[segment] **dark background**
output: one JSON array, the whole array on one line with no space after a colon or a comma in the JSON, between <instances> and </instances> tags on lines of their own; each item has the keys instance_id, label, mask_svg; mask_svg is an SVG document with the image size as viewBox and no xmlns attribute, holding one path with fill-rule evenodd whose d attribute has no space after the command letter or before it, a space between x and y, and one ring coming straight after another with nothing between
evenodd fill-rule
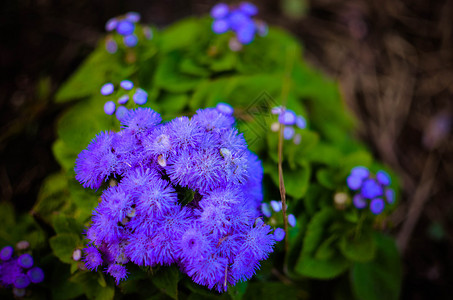
<instances>
[{"instance_id":1,"label":"dark background","mask_svg":"<svg viewBox=\"0 0 453 300\"><path fill-rule=\"evenodd\" d=\"M393 225L392 229L402 254L404 266L403 299L452 299L453 291L453 141L451 130L453 111L453 1L342 0L287 0L275 1L254 1L260 7L260 16L270 24L285 27L303 41L305 59L339 82L344 99L359 121L357 136L367 143L377 157L397 172L402 182L402 193L399 207L391 218ZM13 202L18 211L28 211L34 203L41 183L45 176L59 169L51 153L51 145L55 138L54 126L57 116L65 108L52 104L52 95L93 49L104 32L104 24L109 18L130 11L140 12L144 22L163 27L186 16L208 13L215 1L183 0L152 1L148 0L122 1L2 0L0 6L0 200Z\"/></svg>"}]
</instances>

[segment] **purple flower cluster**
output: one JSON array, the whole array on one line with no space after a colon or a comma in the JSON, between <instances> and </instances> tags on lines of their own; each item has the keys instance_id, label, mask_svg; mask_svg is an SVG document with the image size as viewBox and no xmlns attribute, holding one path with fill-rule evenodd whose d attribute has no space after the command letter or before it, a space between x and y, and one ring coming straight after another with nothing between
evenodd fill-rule
<instances>
[{"instance_id":1,"label":"purple flower cluster","mask_svg":"<svg viewBox=\"0 0 453 300\"><path fill-rule=\"evenodd\" d=\"M228 284L233 285L238 281L249 279L259 267L260 261L267 258L275 243L271 228L261 220L262 182L263 171L261 163L256 155L249 151L243 136L233 126L235 122L232 106L220 102L216 108L199 109L192 118L180 117L162 124L159 114L148 108L139 108L129 111L121 120L122 128L120 132L102 132L77 157L75 170L77 179L83 186L98 189L110 178L115 178L115 183L104 190L99 204L93 213L92 222L85 235L92 242L85 250L84 262L89 270L96 270L102 267L119 282L127 277L127 262L143 266L169 265L174 263L197 283L224 292Z\"/></svg>"},{"instance_id":2,"label":"purple flower cluster","mask_svg":"<svg viewBox=\"0 0 453 300\"><path fill-rule=\"evenodd\" d=\"M253 19L253 17L257 15L258 11L257 7L253 4L249 2L242 2L236 6L228 5L224 3L220 3L214 6L211 10L211 17L215 19L212 24L212 30L217 34L221 34L230 31L234 32L236 36L235 40L242 45L250 44L254 39L256 34L261 36L265 36L268 30L267 26L264 22Z\"/></svg>"},{"instance_id":3,"label":"purple flower cluster","mask_svg":"<svg viewBox=\"0 0 453 300\"><path fill-rule=\"evenodd\" d=\"M271 200L270 205L266 203L262 203L260 208L262 213L265 217L270 218L272 217L272 209L273 211L279 213L282 209L282 205L283 205L282 201ZM276 228L274 232L274 237L276 241L281 241L283 240L285 236L285 232L284 230L280 228ZM297 222L297 221L296 217L292 214L288 214L287 217L288 223L291 227L295 227Z\"/></svg>"},{"instance_id":4,"label":"purple flower cluster","mask_svg":"<svg viewBox=\"0 0 453 300\"><path fill-rule=\"evenodd\" d=\"M26 295L24 289L30 285L30 283L41 283L44 279L44 273L42 269L38 267L33 267L34 262L33 258L30 254L26 253L19 256L13 256L14 250L12 246L5 246L0 251L0 286L9 287L13 287L16 296Z\"/></svg>"},{"instance_id":5,"label":"purple flower cluster","mask_svg":"<svg viewBox=\"0 0 453 300\"><path fill-rule=\"evenodd\" d=\"M388 204L393 204L395 201L395 193L393 189L389 188L391 181L390 177L385 171L379 170L374 177L367 168L362 166L357 166L352 169L346 181L349 188L352 190L357 192L353 198L353 204L356 208L361 209L365 208L369 202L370 211L375 215L379 215L384 211L385 205L384 198Z\"/></svg>"},{"instance_id":6,"label":"purple flower cluster","mask_svg":"<svg viewBox=\"0 0 453 300\"><path fill-rule=\"evenodd\" d=\"M108 100L104 105L104 112L109 115L115 114L118 120L121 120L127 114L128 110L124 105L128 102L130 98L130 94L124 94L117 98L118 108L114 101ZM140 88L133 90L134 86L133 82L129 80L122 80L120 84L121 89L127 92L133 92L132 97L133 101L138 105L142 105L147 103L148 98L148 93L144 90ZM100 93L105 96L111 96L114 92L114 87L113 83L106 83L100 88Z\"/></svg>"},{"instance_id":7,"label":"purple flower cluster","mask_svg":"<svg viewBox=\"0 0 453 300\"><path fill-rule=\"evenodd\" d=\"M307 125L304 117L300 115L296 115L296 113L290 109L286 109L283 107L280 106L272 108L271 113L278 116L278 122L273 123L271 126L271 130L275 132L280 131L280 126L284 126L283 131L283 137L285 140L289 140L293 139L294 144L299 144L301 141L301 135L298 133L296 133L296 127L300 129L305 129Z\"/></svg>"},{"instance_id":8,"label":"purple flower cluster","mask_svg":"<svg viewBox=\"0 0 453 300\"><path fill-rule=\"evenodd\" d=\"M129 12L124 15L112 18L108 20L105 26L106 31L111 32L116 31L122 38L125 46L131 48L136 46L138 42L138 38L136 32L136 27L135 23L139 22L141 17L139 13L135 12ZM116 53L118 49L118 45L111 35L106 40L106 48L109 53ZM148 39L152 39L152 30L148 27L144 27L143 32L144 36Z\"/></svg>"}]
</instances>

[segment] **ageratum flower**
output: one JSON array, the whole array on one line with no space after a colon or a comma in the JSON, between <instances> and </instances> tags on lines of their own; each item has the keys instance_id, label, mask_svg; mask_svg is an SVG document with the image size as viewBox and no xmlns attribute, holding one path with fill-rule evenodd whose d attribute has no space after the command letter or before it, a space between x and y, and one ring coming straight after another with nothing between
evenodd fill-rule
<instances>
[{"instance_id":1,"label":"ageratum flower","mask_svg":"<svg viewBox=\"0 0 453 300\"><path fill-rule=\"evenodd\" d=\"M14 249L10 246L6 246L0 250L0 286L13 288L13 292L22 291L25 295L25 289L32 283L41 283L44 279L44 273L42 269L38 267L33 267L34 263L34 259L30 254L26 253L19 256L13 256ZM22 241L22 245L28 243L27 241Z\"/></svg>"},{"instance_id":2,"label":"ageratum flower","mask_svg":"<svg viewBox=\"0 0 453 300\"><path fill-rule=\"evenodd\" d=\"M114 277L117 284L127 278L126 263L130 262L140 266L151 266L176 264L197 283L224 292L229 284L234 285L237 281L249 279L273 250L276 239L270 226L263 223L261 216L263 168L257 156L248 150L244 137L234 127L233 108L224 102L215 108L199 109L192 118L182 117L163 123L159 114L148 108L139 108L128 112L121 120L122 130L116 133L112 132L100 133L79 156L76 162L76 178L84 187L99 188L108 178L115 177L118 185L105 188L95 209L86 235L92 246L85 249L85 263L88 269L95 270L102 266L107 273Z\"/></svg>"},{"instance_id":3,"label":"ageratum flower","mask_svg":"<svg viewBox=\"0 0 453 300\"><path fill-rule=\"evenodd\" d=\"M370 211L375 215L381 214L385 208L385 199L389 205L393 204L395 200L395 191L389 187L391 179L388 173L382 170L379 170L374 177L367 168L362 166L357 166L352 169L346 180L346 182L350 190L357 192L353 197L352 202L355 207L359 209L364 209L369 204Z\"/></svg>"}]
</instances>

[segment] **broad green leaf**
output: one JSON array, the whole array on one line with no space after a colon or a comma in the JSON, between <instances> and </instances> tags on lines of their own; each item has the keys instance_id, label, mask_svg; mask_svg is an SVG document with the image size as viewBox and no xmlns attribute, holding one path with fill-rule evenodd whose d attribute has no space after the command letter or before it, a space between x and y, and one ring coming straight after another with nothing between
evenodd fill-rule
<instances>
[{"instance_id":1,"label":"broad green leaf","mask_svg":"<svg viewBox=\"0 0 453 300\"><path fill-rule=\"evenodd\" d=\"M80 235L71 233L64 233L62 234L58 234L50 238L49 242L54 254L63 262L68 263L73 263L72 255L74 250L79 246L81 246L81 242Z\"/></svg>"},{"instance_id":2,"label":"broad green leaf","mask_svg":"<svg viewBox=\"0 0 453 300\"><path fill-rule=\"evenodd\" d=\"M340 239L339 244L339 248L342 254L348 259L352 261L359 262L366 262L371 260L374 258L376 250L376 246L371 230L367 228L363 230L356 236L355 231L349 233L345 235Z\"/></svg>"},{"instance_id":3,"label":"broad green leaf","mask_svg":"<svg viewBox=\"0 0 453 300\"><path fill-rule=\"evenodd\" d=\"M51 286L52 299L59 300L74 299L80 296L84 293L82 285L69 281L70 276L69 265L65 264L57 264L50 274Z\"/></svg>"},{"instance_id":4,"label":"broad green leaf","mask_svg":"<svg viewBox=\"0 0 453 300\"><path fill-rule=\"evenodd\" d=\"M61 234L65 233L74 234L78 235L82 233L83 229L84 228L82 224L78 223L74 218L59 214L60 215L56 215L53 219L53 226L57 234Z\"/></svg>"},{"instance_id":5,"label":"broad green leaf","mask_svg":"<svg viewBox=\"0 0 453 300\"><path fill-rule=\"evenodd\" d=\"M249 282L248 285L247 290L244 296L244 299L257 300L263 300L286 299L298 299L300 296L298 291L296 287L291 285L286 285L281 282Z\"/></svg>"},{"instance_id":6,"label":"broad green leaf","mask_svg":"<svg viewBox=\"0 0 453 300\"><path fill-rule=\"evenodd\" d=\"M64 173L55 173L47 177L42 184L39 192L37 201L32 209L32 213L35 213L50 223L50 219L52 215L64 206L68 200L69 196L67 189L68 184L67 179Z\"/></svg>"},{"instance_id":7,"label":"broad green leaf","mask_svg":"<svg viewBox=\"0 0 453 300\"><path fill-rule=\"evenodd\" d=\"M335 189L336 185L331 171L327 169L321 169L316 173L316 177L319 183L323 186L329 189Z\"/></svg>"},{"instance_id":8,"label":"broad green leaf","mask_svg":"<svg viewBox=\"0 0 453 300\"><path fill-rule=\"evenodd\" d=\"M333 220L335 212L332 208L324 208L313 216L307 227L307 229L303 244L302 252L296 264L295 270L302 275L314 278L323 279L333 278L344 272L349 266L348 261L338 255L331 258L332 259L325 260L315 259L315 254L326 234L326 229Z\"/></svg>"},{"instance_id":9,"label":"broad green leaf","mask_svg":"<svg viewBox=\"0 0 453 300\"><path fill-rule=\"evenodd\" d=\"M237 282L234 286L228 286L228 293L230 296L232 300L238 300L245 299L244 297L244 293L245 295L247 289L248 283L247 281L239 281L241 282Z\"/></svg>"},{"instance_id":10,"label":"broad green leaf","mask_svg":"<svg viewBox=\"0 0 453 300\"><path fill-rule=\"evenodd\" d=\"M85 149L94 137L101 132L113 128L114 119L103 112L103 104L94 101L87 103L83 102L76 105L64 113L64 114L59 120L57 126L58 136L65 144L69 148L78 153Z\"/></svg>"},{"instance_id":11,"label":"broad green leaf","mask_svg":"<svg viewBox=\"0 0 453 300\"><path fill-rule=\"evenodd\" d=\"M160 48L164 53L172 51L176 49L185 49L190 47L197 43L203 29L203 23L200 22L200 19L194 18L188 18L178 22L166 28L166 30L162 32L161 37L161 43Z\"/></svg>"},{"instance_id":12,"label":"broad green leaf","mask_svg":"<svg viewBox=\"0 0 453 300\"><path fill-rule=\"evenodd\" d=\"M119 56L109 54L105 49L104 42L103 40L99 45L89 56L77 70L62 86L58 91L55 97L55 101L60 103L82 98L97 94L102 86L104 84L109 81L116 82L129 77L134 71L134 67L130 65L126 65L121 61Z\"/></svg>"},{"instance_id":13,"label":"broad green leaf","mask_svg":"<svg viewBox=\"0 0 453 300\"><path fill-rule=\"evenodd\" d=\"M194 76L183 74L178 71L178 67L181 62L181 52L172 52L160 58L155 74L154 83L157 88L160 88L170 92L177 93L181 93L190 91L194 89L202 80L201 78Z\"/></svg>"},{"instance_id":14,"label":"broad green leaf","mask_svg":"<svg viewBox=\"0 0 453 300\"><path fill-rule=\"evenodd\" d=\"M99 272L93 272L87 271L83 272L81 271L72 276L69 280L72 282L80 284L83 288L84 292L88 299L105 300L109 300L114 299L115 289L111 280L102 287L99 283L99 276L103 276L103 274Z\"/></svg>"},{"instance_id":15,"label":"broad green leaf","mask_svg":"<svg viewBox=\"0 0 453 300\"><path fill-rule=\"evenodd\" d=\"M354 292L358 299L374 300L381 299L399 299L402 277L402 268L399 254L393 239L382 234L376 233L374 237L377 247L376 256L373 261L365 263L355 263L351 271L351 284Z\"/></svg>"},{"instance_id":16,"label":"broad green leaf","mask_svg":"<svg viewBox=\"0 0 453 300\"><path fill-rule=\"evenodd\" d=\"M53 153L58 162L63 168L65 170L69 170L73 169L75 165L75 161L77 157L78 153L69 147L68 147L60 138L53 143L52 148Z\"/></svg>"},{"instance_id":17,"label":"broad green leaf","mask_svg":"<svg viewBox=\"0 0 453 300\"><path fill-rule=\"evenodd\" d=\"M333 244L338 238L338 236L334 235L333 235L323 241L315 253L315 259L324 260L332 259L332 258L335 254L336 250Z\"/></svg>"},{"instance_id":18,"label":"broad green leaf","mask_svg":"<svg viewBox=\"0 0 453 300\"><path fill-rule=\"evenodd\" d=\"M173 265L169 267L164 267L159 270L152 278L153 284L157 287L163 292L169 296L174 299L178 299L178 291L179 271L176 266Z\"/></svg>"}]
</instances>

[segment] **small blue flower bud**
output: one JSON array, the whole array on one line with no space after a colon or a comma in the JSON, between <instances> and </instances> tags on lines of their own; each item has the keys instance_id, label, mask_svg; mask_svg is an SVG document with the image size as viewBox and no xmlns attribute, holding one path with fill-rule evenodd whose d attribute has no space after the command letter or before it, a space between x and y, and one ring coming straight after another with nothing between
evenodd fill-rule
<instances>
[{"instance_id":1,"label":"small blue flower bud","mask_svg":"<svg viewBox=\"0 0 453 300\"><path fill-rule=\"evenodd\" d=\"M127 108L123 106L119 106L116 111L116 116L119 121L123 121L122 120L127 113L128 113L128 109Z\"/></svg>"},{"instance_id":2,"label":"small blue flower bud","mask_svg":"<svg viewBox=\"0 0 453 300\"><path fill-rule=\"evenodd\" d=\"M112 18L110 19L106 22L105 27L106 31L110 32L111 31L115 29L116 29L116 28L118 24L118 20L116 18Z\"/></svg>"},{"instance_id":3,"label":"small blue flower bud","mask_svg":"<svg viewBox=\"0 0 453 300\"><path fill-rule=\"evenodd\" d=\"M295 133L295 129L293 127L285 126L283 130L283 136L285 140L291 140Z\"/></svg>"},{"instance_id":4,"label":"small blue flower bud","mask_svg":"<svg viewBox=\"0 0 453 300\"><path fill-rule=\"evenodd\" d=\"M117 52L118 48L118 46L116 42L112 39L107 39L106 42L106 50L111 54L113 54Z\"/></svg>"},{"instance_id":5,"label":"small blue flower bud","mask_svg":"<svg viewBox=\"0 0 453 300\"><path fill-rule=\"evenodd\" d=\"M126 20L121 20L118 24L116 29L119 34L125 36L131 35L134 31L135 30L135 26L131 21L124 19Z\"/></svg>"},{"instance_id":6,"label":"small blue flower bud","mask_svg":"<svg viewBox=\"0 0 453 300\"><path fill-rule=\"evenodd\" d=\"M19 256L18 261L19 266L20 266L23 268L27 269L33 266L34 261L31 255L26 253L27 254L21 254L23 255Z\"/></svg>"},{"instance_id":7,"label":"small blue flower bud","mask_svg":"<svg viewBox=\"0 0 453 300\"><path fill-rule=\"evenodd\" d=\"M212 24L212 28L213 32L217 34L221 34L227 32L229 29L229 23L224 19L215 19Z\"/></svg>"},{"instance_id":8,"label":"small blue flower bud","mask_svg":"<svg viewBox=\"0 0 453 300\"><path fill-rule=\"evenodd\" d=\"M114 102L113 101L109 101L105 103L104 108L104 112L109 115L111 115L115 112L116 106Z\"/></svg>"},{"instance_id":9,"label":"small blue flower bud","mask_svg":"<svg viewBox=\"0 0 453 300\"><path fill-rule=\"evenodd\" d=\"M301 129L305 129L306 127L306 121L304 117L302 116L297 116L296 121L296 126Z\"/></svg>"},{"instance_id":10,"label":"small blue flower bud","mask_svg":"<svg viewBox=\"0 0 453 300\"><path fill-rule=\"evenodd\" d=\"M363 178L362 178L359 176L354 176L354 174L352 174L348 176L346 181L349 188L354 191L360 189L361 185L362 187Z\"/></svg>"},{"instance_id":11,"label":"small blue flower bud","mask_svg":"<svg viewBox=\"0 0 453 300\"><path fill-rule=\"evenodd\" d=\"M255 16L258 12L258 8L253 4L249 2L242 2L241 4L240 2L239 9L245 14L251 16Z\"/></svg>"},{"instance_id":12,"label":"small blue flower bud","mask_svg":"<svg viewBox=\"0 0 453 300\"><path fill-rule=\"evenodd\" d=\"M254 24L252 20L248 22L244 22L244 23L241 27L237 29L237 38L240 43L244 45L247 45L251 43L254 39L255 31L256 29Z\"/></svg>"},{"instance_id":13,"label":"small blue flower bud","mask_svg":"<svg viewBox=\"0 0 453 300\"><path fill-rule=\"evenodd\" d=\"M129 80L124 80L120 82L120 86L124 89L127 90L131 90L134 86L133 82Z\"/></svg>"},{"instance_id":14,"label":"small blue flower bud","mask_svg":"<svg viewBox=\"0 0 453 300\"><path fill-rule=\"evenodd\" d=\"M233 107L227 103L221 102L217 104L216 109L220 112L227 115L232 115L234 111Z\"/></svg>"},{"instance_id":15,"label":"small blue flower bud","mask_svg":"<svg viewBox=\"0 0 453 300\"><path fill-rule=\"evenodd\" d=\"M293 141L295 145L299 145L301 141L302 138L300 134L296 134L294 137Z\"/></svg>"},{"instance_id":16,"label":"small blue flower bud","mask_svg":"<svg viewBox=\"0 0 453 300\"><path fill-rule=\"evenodd\" d=\"M13 250L14 251L12 246L6 246L0 250L0 259L4 261L10 260L13 254Z\"/></svg>"},{"instance_id":17,"label":"small blue flower bud","mask_svg":"<svg viewBox=\"0 0 453 300\"><path fill-rule=\"evenodd\" d=\"M141 17L139 13L135 12L128 12L127 14L126 12L125 18L131 22L135 23L139 22Z\"/></svg>"},{"instance_id":18,"label":"small blue flower bud","mask_svg":"<svg viewBox=\"0 0 453 300\"><path fill-rule=\"evenodd\" d=\"M129 99L129 95L124 95L120 97L117 102L120 104L125 104L127 103Z\"/></svg>"},{"instance_id":19,"label":"small blue flower bud","mask_svg":"<svg viewBox=\"0 0 453 300\"><path fill-rule=\"evenodd\" d=\"M371 212L375 215L378 215L383 212L385 205L385 203L383 199L381 198L376 198L372 200L371 200L370 204L370 208Z\"/></svg>"},{"instance_id":20,"label":"small blue flower bud","mask_svg":"<svg viewBox=\"0 0 453 300\"><path fill-rule=\"evenodd\" d=\"M272 213L268 204L266 203L262 203L261 206L261 211L263 215L269 218L271 217Z\"/></svg>"},{"instance_id":21,"label":"small blue flower bud","mask_svg":"<svg viewBox=\"0 0 453 300\"><path fill-rule=\"evenodd\" d=\"M390 175L386 172L382 170L379 170L376 174L376 178L378 181L380 183L385 186L386 186L390 185L391 181Z\"/></svg>"},{"instance_id":22,"label":"small blue flower bud","mask_svg":"<svg viewBox=\"0 0 453 300\"><path fill-rule=\"evenodd\" d=\"M393 189L389 188L385 189L385 195L386 199L389 204L393 204L395 201L395 193Z\"/></svg>"},{"instance_id":23,"label":"small blue flower bud","mask_svg":"<svg viewBox=\"0 0 453 300\"><path fill-rule=\"evenodd\" d=\"M27 272L28 279L29 278L32 283L39 283L43 281L44 279L44 273L42 269L38 267L35 267L31 269ZM78 249L79 251L81 250L79 249Z\"/></svg>"},{"instance_id":24,"label":"small blue flower bud","mask_svg":"<svg viewBox=\"0 0 453 300\"><path fill-rule=\"evenodd\" d=\"M285 231L281 228L276 228L274 231L274 237L276 241L282 241L284 239L285 235Z\"/></svg>"},{"instance_id":25,"label":"small blue flower bud","mask_svg":"<svg viewBox=\"0 0 453 300\"><path fill-rule=\"evenodd\" d=\"M282 203L281 201L271 200L270 203L271 206L275 212L279 212L282 208Z\"/></svg>"},{"instance_id":26,"label":"small blue flower bud","mask_svg":"<svg viewBox=\"0 0 453 300\"><path fill-rule=\"evenodd\" d=\"M293 214L289 214L288 217L288 222L290 226L295 227L297 222L296 219L296 218Z\"/></svg>"},{"instance_id":27,"label":"small blue flower bud","mask_svg":"<svg viewBox=\"0 0 453 300\"><path fill-rule=\"evenodd\" d=\"M133 99L136 104L141 105L145 104L146 103L148 99L148 95L147 92L142 89L138 88L133 96Z\"/></svg>"},{"instance_id":28,"label":"small blue flower bud","mask_svg":"<svg viewBox=\"0 0 453 300\"><path fill-rule=\"evenodd\" d=\"M123 38L123 41L126 46L131 48L136 46L138 42L138 39L136 35L134 34L130 34L132 35L128 35Z\"/></svg>"},{"instance_id":29,"label":"small blue flower bud","mask_svg":"<svg viewBox=\"0 0 453 300\"><path fill-rule=\"evenodd\" d=\"M365 208L367 204L366 200L359 194L356 194L353 198L352 203L353 201L353 204L356 208L361 209Z\"/></svg>"},{"instance_id":30,"label":"small blue flower bud","mask_svg":"<svg viewBox=\"0 0 453 300\"><path fill-rule=\"evenodd\" d=\"M351 175L362 178L362 179L368 177L369 175L369 171L366 167L360 166L356 166L358 167L354 167L351 171Z\"/></svg>"},{"instance_id":31,"label":"small blue flower bud","mask_svg":"<svg viewBox=\"0 0 453 300\"><path fill-rule=\"evenodd\" d=\"M102 95L106 96L112 94L114 91L114 85L111 83L107 83L102 86L100 91Z\"/></svg>"},{"instance_id":32,"label":"small blue flower bud","mask_svg":"<svg viewBox=\"0 0 453 300\"><path fill-rule=\"evenodd\" d=\"M18 289L23 289L27 287L30 283L30 282L29 278L25 275L23 274L19 274L14 281L14 287L16 287Z\"/></svg>"},{"instance_id":33,"label":"small blue flower bud","mask_svg":"<svg viewBox=\"0 0 453 300\"><path fill-rule=\"evenodd\" d=\"M286 110L280 114L278 120L280 124L285 125L294 125L296 122L296 114L291 110Z\"/></svg>"},{"instance_id":34,"label":"small blue flower bud","mask_svg":"<svg viewBox=\"0 0 453 300\"><path fill-rule=\"evenodd\" d=\"M210 13L211 17L216 18L214 19L224 18L229 12L229 8L227 4L223 3L219 3L212 8Z\"/></svg>"},{"instance_id":35,"label":"small blue flower bud","mask_svg":"<svg viewBox=\"0 0 453 300\"><path fill-rule=\"evenodd\" d=\"M81 249L75 249L73 252L73 253L72 257L74 261L78 261L80 260L82 256L82 252Z\"/></svg>"},{"instance_id":36,"label":"small blue flower bud","mask_svg":"<svg viewBox=\"0 0 453 300\"><path fill-rule=\"evenodd\" d=\"M364 198L371 199L381 196L383 193L382 187L373 179L368 179L364 181L361 189L361 193Z\"/></svg>"},{"instance_id":37,"label":"small blue flower bud","mask_svg":"<svg viewBox=\"0 0 453 300\"><path fill-rule=\"evenodd\" d=\"M239 30L245 23L250 22L250 18L246 15L240 11L236 11L238 10L231 12L228 17L228 22L232 30L235 31Z\"/></svg>"}]
</instances>

